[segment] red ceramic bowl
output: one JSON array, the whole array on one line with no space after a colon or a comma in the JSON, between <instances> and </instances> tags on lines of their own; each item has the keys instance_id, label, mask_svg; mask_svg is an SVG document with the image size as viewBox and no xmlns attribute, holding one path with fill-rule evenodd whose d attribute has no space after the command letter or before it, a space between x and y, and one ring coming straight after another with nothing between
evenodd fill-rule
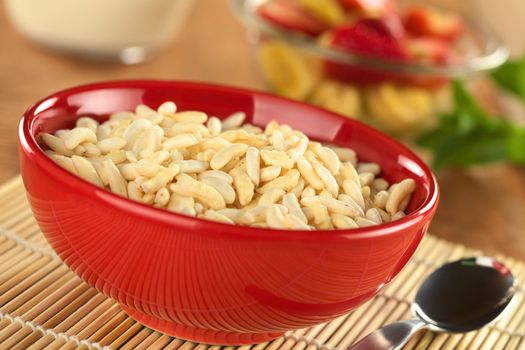
<instances>
[{"instance_id":1,"label":"red ceramic bowl","mask_svg":"<svg viewBox=\"0 0 525 350\"><path fill-rule=\"evenodd\" d=\"M360 123L309 105L254 91L196 83L161 81L126 81L100 83L76 87L56 93L40 101L27 110L20 123L19 136L22 175L34 215L47 239L66 264L86 282L117 301L130 316L151 328L186 339L215 344L249 344L273 339L286 331L325 322L352 310L372 297L399 272L413 253L429 225L438 201L438 189L435 178L425 164L409 150L387 136ZM387 180L396 181L409 177L417 182L418 188L408 208L409 215L400 220L375 227L332 231L284 231L228 225L180 215L128 200L87 182L61 168L45 155L38 142L39 133L72 127L77 116L88 115L103 121L113 111L132 110L139 102L154 107L167 100L175 100L180 110L197 109L222 118L236 111L245 111L249 122L262 126L274 119L300 130L314 139L354 148L362 159L379 163Z\"/></svg>"}]
</instances>

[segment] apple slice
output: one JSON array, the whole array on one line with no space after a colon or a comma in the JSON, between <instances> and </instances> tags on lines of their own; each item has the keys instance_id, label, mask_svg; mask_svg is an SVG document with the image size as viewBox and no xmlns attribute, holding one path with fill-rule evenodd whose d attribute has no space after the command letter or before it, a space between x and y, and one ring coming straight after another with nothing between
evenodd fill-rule
<instances>
[{"instance_id":1,"label":"apple slice","mask_svg":"<svg viewBox=\"0 0 525 350\"><path fill-rule=\"evenodd\" d=\"M443 39L444 40L453 40L459 36L463 28L463 22L460 16L454 13L434 8L419 6L415 6L410 8L405 12L403 21L406 29L409 33L415 36L426 36Z\"/></svg>"},{"instance_id":2,"label":"apple slice","mask_svg":"<svg viewBox=\"0 0 525 350\"><path fill-rule=\"evenodd\" d=\"M258 12L261 17L272 24L286 30L299 32L311 36L316 36L328 29L328 26L311 15L300 6L296 1L290 0L273 0L265 3L259 7Z\"/></svg>"}]
</instances>

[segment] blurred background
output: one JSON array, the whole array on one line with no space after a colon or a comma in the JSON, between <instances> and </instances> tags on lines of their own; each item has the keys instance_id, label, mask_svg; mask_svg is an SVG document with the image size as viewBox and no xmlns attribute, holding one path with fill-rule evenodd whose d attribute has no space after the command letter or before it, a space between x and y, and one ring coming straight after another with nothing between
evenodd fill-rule
<instances>
[{"instance_id":1,"label":"blurred background","mask_svg":"<svg viewBox=\"0 0 525 350\"><path fill-rule=\"evenodd\" d=\"M346 82L337 82L315 74L316 68L328 58L314 54L317 49L292 44L279 34L268 32L251 20L251 15L259 13L257 9L242 7L235 16L230 0L115 0L108 2L100 0L4 0L0 9L0 112L0 182L19 174L16 138L17 122L25 109L39 99L55 91L75 85L104 80L149 78L205 81L271 91L322 106L353 117L357 116L409 144L426 157L428 150L416 145L415 139L437 127L441 138L456 131L439 125L439 114L454 113L454 98L448 74L444 79L448 62L437 67L440 73L432 75L432 82L446 80L439 88L405 87L401 84L362 88ZM442 197L439 209L430 231L435 235L492 253L498 252L525 259L525 173L523 169L525 144L520 141L513 142L524 146L522 153L502 156L490 154L488 161L479 158L459 164L458 158L442 157L445 161L436 172L441 186ZM488 44L470 55L468 65L461 62L456 65L473 70L476 55L489 55L496 68L503 63L505 49L509 49L512 59L518 60L525 48L525 38L520 29L525 3L519 0L481 1L442 0L434 2L453 13L465 13L483 29L491 27L504 46L491 50ZM515 98L504 92L483 73L469 77L467 87L488 112L505 116L519 127L521 119ZM475 129L479 137L464 147L496 149L500 135ZM392 114L393 107L387 106L383 118L378 106L393 94L408 111L408 117L401 112ZM422 57L426 58L437 46L417 41ZM525 81L522 88L514 81L507 84L514 87L514 92L525 93ZM458 39L458 52L469 46L466 40ZM428 145L437 138L432 133L422 144ZM284 19L296 18L294 13L285 13ZM316 43L323 42L324 36L320 35ZM249 1L257 6L261 1ZM401 131L411 130L408 136ZM485 37L471 39L483 41ZM510 69L519 69L517 64Z\"/></svg>"}]
</instances>

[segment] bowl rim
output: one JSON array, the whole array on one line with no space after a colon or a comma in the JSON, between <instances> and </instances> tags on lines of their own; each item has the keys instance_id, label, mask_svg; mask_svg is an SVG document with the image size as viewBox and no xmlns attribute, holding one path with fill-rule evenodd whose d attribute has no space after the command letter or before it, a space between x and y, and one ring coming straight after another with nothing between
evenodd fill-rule
<instances>
[{"instance_id":1,"label":"bowl rim","mask_svg":"<svg viewBox=\"0 0 525 350\"><path fill-rule=\"evenodd\" d=\"M444 65L440 65L409 62L401 62L349 52L344 50L322 46L308 36L290 32L273 25L259 17L256 13L256 8L269 0L230 0L230 5L233 11L242 23L250 30L255 30L257 34L261 33L290 44L322 58L327 58L338 63L354 65L385 72L416 76L459 77L465 77L479 72L493 69L498 67L510 57L510 51L493 31L472 16L462 13L463 20L479 35L483 42L484 52L461 63Z\"/></svg>"},{"instance_id":2,"label":"bowl rim","mask_svg":"<svg viewBox=\"0 0 525 350\"><path fill-rule=\"evenodd\" d=\"M114 80L91 83L70 87L51 94L39 100L28 108L21 117L18 133L20 151L33 160L56 181L96 201L101 201L106 205L146 219L164 224L171 227L175 224L179 227L194 228L208 228L207 232L214 236L218 234L225 236L291 241L317 241L322 235L324 240L344 240L361 239L392 234L414 226L428 218L433 216L439 200L439 188L437 180L428 166L412 151L394 139L363 123L306 103L285 98L273 94L252 89L195 81L149 79L145 80ZM116 194L104 188L97 186L62 168L46 155L33 134L33 123L38 114L46 109L56 101L80 93L102 89L129 88L146 88L160 85L183 88L188 87L210 91L217 91L234 94L246 94L281 101L297 107L306 108L331 117L341 119L360 128L364 128L376 138L400 148L405 156L415 163L428 179L428 194L418 208L401 219L375 226L349 229L319 230L291 230L262 228L216 222L173 212L129 199Z\"/></svg>"}]
</instances>

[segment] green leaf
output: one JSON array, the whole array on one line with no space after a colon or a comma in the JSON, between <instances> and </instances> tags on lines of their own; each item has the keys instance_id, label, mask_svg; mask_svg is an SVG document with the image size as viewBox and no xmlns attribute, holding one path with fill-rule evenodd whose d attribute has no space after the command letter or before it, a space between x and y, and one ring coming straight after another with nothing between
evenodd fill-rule
<instances>
[{"instance_id":1,"label":"green leaf","mask_svg":"<svg viewBox=\"0 0 525 350\"><path fill-rule=\"evenodd\" d=\"M469 165L504 161L509 161L525 165L525 128L516 126L501 118L496 118L490 115L480 107L460 82L453 82L453 93L455 109L452 113L441 115L439 127L421 136L416 142L421 146L432 149L434 153L434 167L439 168L451 165L464 167Z\"/></svg>"},{"instance_id":2,"label":"green leaf","mask_svg":"<svg viewBox=\"0 0 525 350\"><path fill-rule=\"evenodd\" d=\"M516 164L520 164L525 165L525 128L514 128L510 133L509 137L507 141L507 151L509 159Z\"/></svg>"},{"instance_id":3,"label":"green leaf","mask_svg":"<svg viewBox=\"0 0 525 350\"><path fill-rule=\"evenodd\" d=\"M468 130L472 126L476 124L476 122L487 122L491 117L485 112L468 92L460 81L455 81L453 84L453 97L455 102L456 110L454 114L458 116L457 120L462 129Z\"/></svg>"},{"instance_id":4,"label":"green leaf","mask_svg":"<svg viewBox=\"0 0 525 350\"><path fill-rule=\"evenodd\" d=\"M515 94L523 100L525 101L525 55L521 59L509 61L504 64L494 71L492 74L493 79L497 82L500 87L510 92Z\"/></svg>"},{"instance_id":5,"label":"green leaf","mask_svg":"<svg viewBox=\"0 0 525 350\"><path fill-rule=\"evenodd\" d=\"M473 133L449 138L446 143L442 144L435 154L434 165L435 168L440 168L446 165L464 166L502 161L506 159L507 153L506 136L503 134L477 131Z\"/></svg>"}]
</instances>

